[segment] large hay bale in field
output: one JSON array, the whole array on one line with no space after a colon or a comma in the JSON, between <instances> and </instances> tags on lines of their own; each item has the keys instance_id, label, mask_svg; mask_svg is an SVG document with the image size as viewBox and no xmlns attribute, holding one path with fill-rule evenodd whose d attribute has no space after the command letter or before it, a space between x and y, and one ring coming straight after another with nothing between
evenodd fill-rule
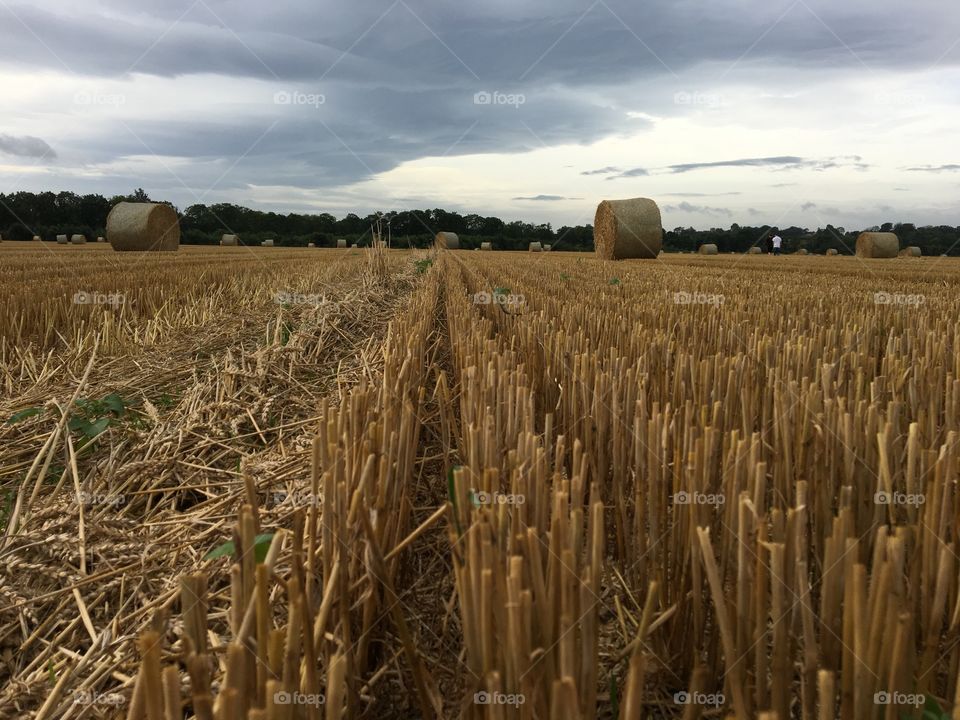
<instances>
[{"instance_id":1,"label":"large hay bale in field","mask_svg":"<svg viewBox=\"0 0 960 720\"><path fill-rule=\"evenodd\" d=\"M528 248L528 252L540 252L543 250L541 242L530 242Z\"/></svg>"},{"instance_id":2,"label":"large hay bale in field","mask_svg":"<svg viewBox=\"0 0 960 720\"><path fill-rule=\"evenodd\" d=\"M858 237L856 243L856 256L866 258L893 258L897 256L899 249L899 240L896 234L887 232L863 232Z\"/></svg>"},{"instance_id":3,"label":"large hay bale in field","mask_svg":"<svg viewBox=\"0 0 960 720\"><path fill-rule=\"evenodd\" d=\"M234 234L223 234L220 241L220 246L237 246L239 241L238 235Z\"/></svg>"},{"instance_id":4,"label":"large hay bale in field","mask_svg":"<svg viewBox=\"0 0 960 720\"><path fill-rule=\"evenodd\" d=\"M548 252L552 250L552 245L550 244L544 244L543 246L543 250L544 252Z\"/></svg>"},{"instance_id":5,"label":"large hay bale in field","mask_svg":"<svg viewBox=\"0 0 960 720\"><path fill-rule=\"evenodd\" d=\"M809 251L805 248L800 248L802 249L797 250L795 254L798 255L803 255L801 256L809 255Z\"/></svg>"},{"instance_id":6,"label":"large hay bale in field","mask_svg":"<svg viewBox=\"0 0 960 720\"><path fill-rule=\"evenodd\" d=\"M655 259L661 251L663 235L660 210L653 200L645 198L634 198L621 200L604 200L597 207L594 226L594 242L596 254L601 258L611 260L633 258Z\"/></svg>"},{"instance_id":7,"label":"large hay bale in field","mask_svg":"<svg viewBox=\"0 0 960 720\"><path fill-rule=\"evenodd\" d=\"M32 241L41 241L41 237L39 235L35 235L32 237Z\"/></svg>"},{"instance_id":8,"label":"large hay bale in field","mask_svg":"<svg viewBox=\"0 0 960 720\"><path fill-rule=\"evenodd\" d=\"M762 252L761 248L759 247L753 246L755 247L750 247L748 250L748 254L761 254Z\"/></svg>"},{"instance_id":9,"label":"large hay bale in field","mask_svg":"<svg viewBox=\"0 0 960 720\"><path fill-rule=\"evenodd\" d=\"M106 227L107 237L114 251L177 251L180 243L180 228L178 216L172 206L161 203L143 203L121 202L112 208L107 218Z\"/></svg>"},{"instance_id":10,"label":"large hay bale in field","mask_svg":"<svg viewBox=\"0 0 960 720\"><path fill-rule=\"evenodd\" d=\"M488 251L492 251L493 250L491 242L482 242L480 246L480 250Z\"/></svg>"},{"instance_id":11,"label":"large hay bale in field","mask_svg":"<svg viewBox=\"0 0 960 720\"><path fill-rule=\"evenodd\" d=\"M104 237L103 236L99 236L96 238L96 242L99 243L105 243L106 241Z\"/></svg>"},{"instance_id":12,"label":"large hay bale in field","mask_svg":"<svg viewBox=\"0 0 960 720\"><path fill-rule=\"evenodd\" d=\"M460 249L459 236L455 233L442 231L437 233L435 240L437 248L454 249Z\"/></svg>"},{"instance_id":13,"label":"large hay bale in field","mask_svg":"<svg viewBox=\"0 0 960 720\"><path fill-rule=\"evenodd\" d=\"M921 248L917 246L909 246L903 249L900 253L901 256L908 257L921 257L922 253Z\"/></svg>"},{"instance_id":14,"label":"large hay bale in field","mask_svg":"<svg viewBox=\"0 0 960 720\"><path fill-rule=\"evenodd\" d=\"M272 239L267 239L263 241L262 241L261 245L265 247L274 247L274 240Z\"/></svg>"},{"instance_id":15,"label":"large hay bale in field","mask_svg":"<svg viewBox=\"0 0 960 720\"><path fill-rule=\"evenodd\" d=\"M716 244L703 244L698 248L698 253L704 255L717 255L719 251Z\"/></svg>"},{"instance_id":16,"label":"large hay bale in field","mask_svg":"<svg viewBox=\"0 0 960 720\"><path fill-rule=\"evenodd\" d=\"M56 236L56 240L57 244L68 244L69 242L68 236L64 234L61 234Z\"/></svg>"},{"instance_id":17,"label":"large hay bale in field","mask_svg":"<svg viewBox=\"0 0 960 720\"><path fill-rule=\"evenodd\" d=\"M88 241L85 235L79 234L73 234L70 239L70 244L84 244Z\"/></svg>"},{"instance_id":18,"label":"large hay bale in field","mask_svg":"<svg viewBox=\"0 0 960 720\"><path fill-rule=\"evenodd\" d=\"M828 256L835 256L839 254L838 250L834 248L831 248L827 249L825 254Z\"/></svg>"},{"instance_id":19,"label":"large hay bale in field","mask_svg":"<svg viewBox=\"0 0 960 720\"><path fill-rule=\"evenodd\" d=\"M316 246L316 244L312 242L310 243L308 243L307 247L310 248L315 248Z\"/></svg>"},{"instance_id":20,"label":"large hay bale in field","mask_svg":"<svg viewBox=\"0 0 960 720\"><path fill-rule=\"evenodd\" d=\"M337 239L337 242L336 247L339 248L346 248L347 246L347 242L346 240L341 238L342 239Z\"/></svg>"}]
</instances>

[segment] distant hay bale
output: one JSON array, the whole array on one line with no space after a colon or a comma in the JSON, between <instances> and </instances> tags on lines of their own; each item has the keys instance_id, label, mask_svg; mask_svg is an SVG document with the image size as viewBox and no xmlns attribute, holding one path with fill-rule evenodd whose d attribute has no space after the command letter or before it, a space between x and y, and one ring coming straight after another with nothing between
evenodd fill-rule
<instances>
[{"instance_id":1,"label":"distant hay bale","mask_svg":"<svg viewBox=\"0 0 960 720\"><path fill-rule=\"evenodd\" d=\"M106 241L104 237L102 236L98 236L96 240L97 243L105 243Z\"/></svg>"},{"instance_id":2,"label":"distant hay bale","mask_svg":"<svg viewBox=\"0 0 960 720\"><path fill-rule=\"evenodd\" d=\"M262 241L261 245L265 247L274 247L274 240L272 239L267 239L263 241Z\"/></svg>"},{"instance_id":3,"label":"distant hay bale","mask_svg":"<svg viewBox=\"0 0 960 720\"><path fill-rule=\"evenodd\" d=\"M234 234L223 234L219 244L222 246L237 246L239 241L238 235Z\"/></svg>"},{"instance_id":4,"label":"distant hay bale","mask_svg":"<svg viewBox=\"0 0 960 720\"><path fill-rule=\"evenodd\" d=\"M835 256L839 254L838 250L834 248L831 248L827 249L825 254L828 256Z\"/></svg>"},{"instance_id":5,"label":"distant hay bale","mask_svg":"<svg viewBox=\"0 0 960 720\"><path fill-rule=\"evenodd\" d=\"M316 244L312 242L310 243L308 243L307 247L310 248L315 248L316 246Z\"/></svg>"},{"instance_id":6,"label":"distant hay bale","mask_svg":"<svg viewBox=\"0 0 960 720\"><path fill-rule=\"evenodd\" d=\"M59 244L68 244L69 242L68 236L66 235L61 234L56 236L56 242Z\"/></svg>"},{"instance_id":7,"label":"distant hay bale","mask_svg":"<svg viewBox=\"0 0 960 720\"><path fill-rule=\"evenodd\" d=\"M342 239L337 239L337 242L336 247L339 248L346 248L347 246L347 242L346 240L341 238Z\"/></svg>"},{"instance_id":8,"label":"distant hay bale","mask_svg":"<svg viewBox=\"0 0 960 720\"><path fill-rule=\"evenodd\" d=\"M761 248L759 247L753 246L755 247L750 247L748 250L748 254L761 254L762 252Z\"/></svg>"},{"instance_id":9,"label":"distant hay bale","mask_svg":"<svg viewBox=\"0 0 960 720\"><path fill-rule=\"evenodd\" d=\"M112 208L107 218L106 227L107 239L115 251L177 251L180 243L180 226L176 211L169 205L161 203L142 203L120 202Z\"/></svg>"},{"instance_id":10,"label":"distant hay bale","mask_svg":"<svg viewBox=\"0 0 960 720\"><path fill-rule=\"evenodd\" d=\"M38 235L34 235L32 239L34 241L41 241L41 237Z\"/></svg>"},{"instance_id":11,"label":"distant hay bale","mask_svg":"<svg viewBox=\"0 0 960 720\"><path fill-rule=\"evenodd\" d=\"M359 244L358 243L354 243L349 247L354 248L358 248L359 246Z\"/></svg>"},{"instance_id":12,"label":"distant hay bale","mask_svg":"<svg viewBox=\"0 0 960 720\"><path fill-rule=\"evenodd\" d=\"M698 253L704 255L717 255L719 251L716 244L703 244L698 248Z\"/></svg>"},{"instance_id":13,"label":"distant hay bale","mask_svg":"<svg viewBox=\"0 0 960 720\"><path fill-rule=\"evenodd\" d=\"M599 204L596 211L594 227L594 238L595 252L600 258L611 260L633 258L655 259L661 251L663 235L660 210L653 200L645 198L636 198L621 200L605 200Z\"/></svg>"},{"instance_id":14,"label":"distant hay bale","mask_svg":"<svg viewBox=\"0 0 960 720\"><path fill-rule=\"evenodd\" d=\"M898 255L899 247L899 240L896 234L887 232L862 232L856 240L856 256L866 258L893 258Z\"/></svg>"},{"instance_id":15,"label":"distant hay bale","mask_svg":"<svg viewBox=\"0 0 960 720\"><path fill-rule=\"evenodd\" d=\"M442 231L437 233L435 240L437 248L454 249L460 249L459 236L455 233Z\"/></svg>"},{"instance_id":16,"label":"distant hay bale","mask_svg":"<svg viewBox=\"0 0 960 720\"><path fill-rule=\"evenodd\" d=\"M802 249L797 250L795 254L800 255L808 255L809 251L805 248L800 248Z\"/></svg>"},{"instance_id":17,"label":"distant hay bale","mask_svg":"<svg viewBox=\"0 0 960 720\"><path fill-rule=\"evenodd\" d=\"M544 252L548 252L551 251L552 247L552 245L550 244L544 244L543 246L543 250Z\"/></svg>"},{"instance_id":18,"label":"distant hay bale","mask_svg":"<svg viewBox=\"0 0 960 720\"><path fill-rule=\"evenodd\" d=\"M480 246L480 250L488 251L492 251L493 250L491 242L482 242Z\"/></svg>"},{"instance_id":19,"label":"distant hay bale","mask_svg":"<svg viewBox=\"0 0 960 720\"><path fill-rule=\"evenodd\" d=\"M917 246L909 246L900 252L900 255L906 257L921 257L922 253L921 248Z\"/></svg>"},{"instance_id":20,"label":"distant hay bale","mask_svg":"<svg viewBox=\"0 0 960 720\"><path fill-rule=\"evenodd\" d=\"M85 235L79 234L73 234L70 239L70 244L84 244L88 241Z\"/></svg>"},{"instance_id":21,"label":"distant hay bale","mask_svg":"<svg viewBox=\"0 0 960 720\"><path fill-rule=\"evenodd\" d=\"M528 252L541 252L543 249L541 242L530 242L528 248Z\"/></svg>"}]
</instances>

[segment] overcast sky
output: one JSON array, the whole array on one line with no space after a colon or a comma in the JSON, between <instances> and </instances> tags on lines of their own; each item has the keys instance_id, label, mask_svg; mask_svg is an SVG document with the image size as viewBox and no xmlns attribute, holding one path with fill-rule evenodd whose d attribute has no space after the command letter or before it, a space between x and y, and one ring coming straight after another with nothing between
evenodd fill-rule
<instances>
[{"instance_id":1,"label":"overcast sky","mask_svg":"<svg viewBox=\"0 0 960 720\"><path fill-rule=\"evenodd\" d=\"M589 222L603 198L652 197L660 204L665 226L728 227L731 223L863 227L890 221L960 225L957 197L960 186L960 4L943 0L670 0L641 3L631 0L384 0L252 2L248 0L0 0L0 191L63 189L114 194L140 187L183 208L196 202L232 202L265 209L334 213L436 207L565 225Z\"/></svg>"}]
</instances>

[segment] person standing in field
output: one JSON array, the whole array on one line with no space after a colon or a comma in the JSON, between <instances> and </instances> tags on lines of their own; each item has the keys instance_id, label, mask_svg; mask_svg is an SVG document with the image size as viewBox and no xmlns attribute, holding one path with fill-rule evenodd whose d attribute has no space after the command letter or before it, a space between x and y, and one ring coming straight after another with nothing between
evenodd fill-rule
<instances>
[{"instance_id":1,"label":"person standing in field","mask_svg":"<svg viewBox=\"0 0 960 720\"><path fill-rule=\"evenodd\" d=\"M772 239L773 252L775 255L779 255L781 250L782 242L782 238L777 234L775 234Z\"/></svg>"}]
</instances>

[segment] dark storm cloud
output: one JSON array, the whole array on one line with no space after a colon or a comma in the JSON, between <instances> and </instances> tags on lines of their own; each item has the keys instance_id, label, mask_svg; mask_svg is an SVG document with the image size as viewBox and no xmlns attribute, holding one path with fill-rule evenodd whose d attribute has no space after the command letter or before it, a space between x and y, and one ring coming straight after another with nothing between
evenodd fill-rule
<instances>
[{"instance_id":1,"label":"dark storm cloud","mask_svg":"<svg viewBox=\"0 0 960 720\"><path fill-rule=\"evenodd\" d=\"M31 136L14 136L6 134L0 134L0 153L16 156L38 158L56 158L56 153L47 142L40 138Z\"/></svg>"}]
</instances>

